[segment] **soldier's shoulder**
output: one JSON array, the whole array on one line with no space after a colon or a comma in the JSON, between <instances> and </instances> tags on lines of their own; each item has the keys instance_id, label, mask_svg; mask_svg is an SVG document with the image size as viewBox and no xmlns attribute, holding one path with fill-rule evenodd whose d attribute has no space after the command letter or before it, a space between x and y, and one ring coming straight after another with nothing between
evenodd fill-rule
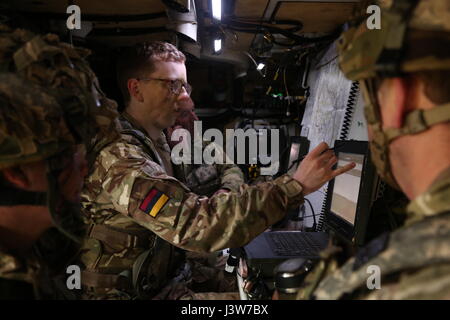
<instances>
[{"instance_id":1,"label":"soldier's shoulder","mask_svg":"<svg viewBox=\"0 0 450 320\"><path fill-rule=\"evenodd\" d=\"M435 264L411 271L400 273L397 277L398 281L390 283L381 283L381 290L372 290L365 295L360 297L360 299L375 300L420 300L424 299L429 300L446 299L450 299L450 263L448 264Z\"/></svg>"},{"instance_id":2,"label":"soldier's shoulder","mask_svg":"<svg viewBox=\"0 0 450 320\"><path fill-rule=\"evenodd\" d=\"M370 243L339 269L326 277L315 292L315 296L321 299L338 299L347 295L351 297L370 298L388 296L395 293L397 297L407 294L410 289L403 279L408 275L415 276L414 280L418 282L428 277L430 281L439 281L440 276L432 270L439 270L441 265L450 265L450 213L445 213L437 216L433 216L403 227L385 237L381 236ZM370 272L376 269L379 274L382 288L375 293L367 289L367 283Z\"/></svg>"},{"instance_id":3,"label":"soldier's shoulder","mask_svg":"<svg viewBox=\"0 0 450 320\"><path fill-rule=\"evenodd\" d=\"M120 138L103 148L99 153L97 157L97 165L101 165L107 168L111 167L115 163L119 161L130 161L135 160L146 159L151 160L141 145L136 143L133 139L129 139L128 137L121 136Z\"/></svg>"},{"instance_id":4,"label":"soldier's shoulder","mask_svg":"<svg viewBox=\"0 0 450 320\"><path fill-rule=\"evenodd\" d=\"M165 177L165 172L160 165L153 160L143 149L141 146L130 143L126 140L120 139L102 149L95 161L93 170L85 181L85 190L90 190L94 194L98 194L103 189L107 187L113 189L117 192L118 190L131 188L135 181L139 177L162 179Z\"/></svg>"}]
</instances>

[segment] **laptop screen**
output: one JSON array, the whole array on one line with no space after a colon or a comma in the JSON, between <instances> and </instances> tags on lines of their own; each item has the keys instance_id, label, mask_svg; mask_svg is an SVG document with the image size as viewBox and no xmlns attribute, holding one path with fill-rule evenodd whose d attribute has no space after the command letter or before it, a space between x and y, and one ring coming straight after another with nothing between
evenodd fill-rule
<instances>
[{"instance_id":1,"label":"laptop screen","mask_svg":"<svg viewBox=\"0 0 450 320\"><path fill-rule=\"evenodd\" d=\"M341 167L351 162L355 162L356 166L351 170L338 176L329 182L326 198L326 226L330 229L334 230L337 235L358 245L364 244L367 224L378 181L375 169L370 160L370 154L367 141L336 141L338 162L336 167Z\"/></svg>"},{"instance_id":2,"label":"laptop screen","mask_svg":"<svg viewBox=\"0 0 450 320\"><path fill-rule=\"evenodd\" d=\"M357 207L358 197L360 188L362 171L364 160L364 155L340 152L338 155L338 160L337 167L340 168L352 162L356 164L355 168L347 172L336 177L334 182L334 186L331 198L331 211L354 226Z\"/></svg>"}]
</instances>

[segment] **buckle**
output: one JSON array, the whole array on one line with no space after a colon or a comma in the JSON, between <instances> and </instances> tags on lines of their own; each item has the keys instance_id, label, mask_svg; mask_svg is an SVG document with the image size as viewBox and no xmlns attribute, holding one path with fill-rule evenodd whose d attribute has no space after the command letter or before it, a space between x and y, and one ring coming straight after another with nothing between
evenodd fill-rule
<instances>
[{"instance_id":1,"label":"buckle","mask_svg":"<svg viewBox=\"0 0 450 320\"><path fill-rule=\"evenodd\" d=\"M429 127L428 126L424 118L423 111L421 110L416 110L407 115L406 124L407 134L415 134L423 131L427 129Z\"/></svg>"}]
</instances>

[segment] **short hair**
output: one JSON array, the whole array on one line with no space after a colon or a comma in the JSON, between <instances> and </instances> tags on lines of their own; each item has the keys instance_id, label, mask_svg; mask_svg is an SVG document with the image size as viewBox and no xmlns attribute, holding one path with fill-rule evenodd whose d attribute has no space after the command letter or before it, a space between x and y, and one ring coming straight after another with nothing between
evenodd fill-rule
<instances>
[{"instance_id":1,"label":"short hair","mask_svg":"<svg viewBox=\"0 0 450 320\"><path fill-rule=\"evenodd\" d=\"M424 83L424 92L428 99L435 104L439 105L450 102L450 81L447 80L450 78L450 70L433 70L431 71L424 71L413 73Z\"/></svg>"},{"instance_id":2,"label":"short hair","mask_svg":"<svg viewBox=\"0 0 450 320\"><path fill-rule=\"evenodd\" d=\"M169 43L160 41L152 41L138 44L132 47L125 48L120 55L117 62L117 81L123 96L125 106L129 105L130 99L127 84L128 80L132 78L138 78L148 76L148 74L154 71L156 61L173 62L177 62L184 63L186 59L185 55L173 45Z\"/></svg>"},{"instance_id":3,"label":"short hair","mask_svg":"<svg viewBox=\"0 0 450 320\"><path fill-rule=\"evenodd\" d=\"M435 59L446 59L450 53L450 33L440 31L433 31L413 30L407 34L407 43L405 53L406 60L413 60L428 56L434 56ZM407 76L414 76L418 78L423 82L425 95L435 104L442 104L450 102L450 81L448 81L450 74L450 70L443 69L441 70L425 70L413 72Z\"/></svg>"}]
</instances>

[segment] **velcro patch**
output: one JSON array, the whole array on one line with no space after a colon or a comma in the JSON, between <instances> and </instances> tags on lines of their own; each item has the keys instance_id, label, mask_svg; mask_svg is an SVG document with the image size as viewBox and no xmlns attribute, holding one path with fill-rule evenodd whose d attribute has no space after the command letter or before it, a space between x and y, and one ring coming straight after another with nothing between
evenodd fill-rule
<instances>
[{"instance_id":1,"label":"velcro patch","mask_svg":"<svg viewBox=\"0 0 450 320\"><path fill-rule=\"evenodd\" d=\"M155 218L156 216L165 204L169 199L164 193L154 188L149 191L147 195L140 205L139 209Z\"/></svg>"}]
</instances>

